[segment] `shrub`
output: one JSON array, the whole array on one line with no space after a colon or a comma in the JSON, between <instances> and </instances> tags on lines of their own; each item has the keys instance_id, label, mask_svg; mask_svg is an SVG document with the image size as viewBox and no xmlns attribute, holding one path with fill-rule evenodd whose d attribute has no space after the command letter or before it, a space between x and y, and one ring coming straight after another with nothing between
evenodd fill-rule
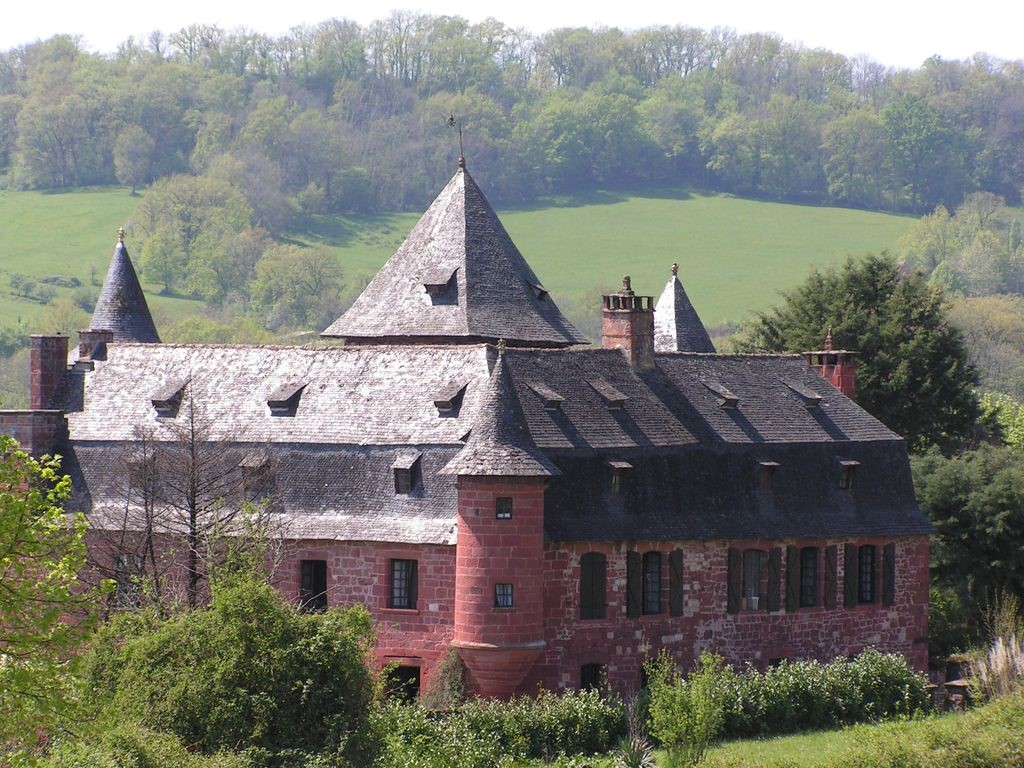
<instances>
[{"instance_id":1,"label":"shrub","mask_svg":"<svg viewBox=\"0 0 1024 768\"><path fill-rule=\"evenodd\" d=\"M625 714L623 705L618 699L602 697L597 691L554 693L542 691L537 697L521 697L506 701L471 701L445 713L428 711L418 704L404 705L390 701L376 710L374 726L385 741L384 765L390 768L409 766L476 768L489 768L516 760L535 759L549 760L559 755L606 753L625 734Z\"/></svg>"},{"instance_id":2,"label":"shrub","mask_svg":"<svg viewBox=\"0 0 1024 768\"><path fill-rule=\"evenodd\" d=\"M696 765L702 761L708 748L718 737L724 722L727 692L734 684L734 675L719 656L705 653L701 655L696 668L684 680L678 673L669 655L664 652L654 661L647 666L650 694L649 716L651 733L667 751L670 765Z\"/></svg>"},{"instance_id":3,"label":"shrub","mask_svg":"<svg viewBox=\"0 0 1024 768\"><path fill-rule=\"evenodd\" d=\"M450 650L432 676L432 685L424 694L421 700L421 705L428 709L451 709L463 703L466 699L465 681L466 669L462 659L455 650Z\"/></svg>"},{"instance_id":4,"label":"shrub","mask_svg":"<svg viewBox=\"0 0 1024 768\"><path fill-rule=\"evenodd\" d=\"M95 738L86 738L59 743L39 768L125 768L130 765L139 768L254 768L252 763L245 755L220 752L212 756L197 755L189 752L178 738L168 734L155 732L139 726L122 724L108 728Z\"/></svg>"},{"instance_id":5,"label":"shrub","mask_svg":"<svg viewBox=\"0 0 1024 768\"><path fill-rule=\"evenodd\" d=\"M127 616L111 622L93 641L86 663L86 673L96 708L132 714L146 727L172 734L208 755L223 748L263 750L269 754L291 750L337 754L357 764L369 762L373 748L367 721L374 685L364 659L373 640L368 613L363 607L311 615L299 614L267 584L241 577L214 585L210 607L162 620L150 612Z\"/></svg>"}]
</instances>

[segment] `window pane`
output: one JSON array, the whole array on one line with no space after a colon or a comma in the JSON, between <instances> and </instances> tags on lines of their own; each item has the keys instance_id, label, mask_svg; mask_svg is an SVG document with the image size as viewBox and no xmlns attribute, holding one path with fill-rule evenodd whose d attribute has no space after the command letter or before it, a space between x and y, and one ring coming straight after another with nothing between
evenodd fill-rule
<instances>
[{"instance_id":1,"label":"window pane","mask_svg":"<svg viewBox=\"0 0 1024 768\"><path fill-rule=\"evenodd\" d=\"M864 603L872 603L875 599L874 595L875 589L874 569L875 559L875 547L872 545L866 545L859 548L859 602Z\"/></svg>"},{"instance_id":2,"label":"window pane","mask_svg":"<svg viewBox=\"0 0 1024 768\"><path fill-rule=\"evenodd\" d=\"M660 612L661 568L661 557L659 552L646 552L643 557L643 614L656 614Z\"/></svg>"},{"instance_id":3,"label":"window pane","mask_svg":"<svg viewBox=\"0 0 1024 768\"><path fill-rule=\"evenodd\" d=\"M509 608L513 607L513 585L509 583L505 584L495 584L495 607L504 608Z\"/></svg>"},{"instance_id":4,"label":"window pane","mask_svg":"<svg viewBox=\"0 0 1024 768\"><path fill-rule=\"evenodd\" d=\"M606 559L604 554L597 552L590 552L583 555L580 562L581 569L580 584L580 613L581 619L600 619L605 618L606 610L606 592L605 588L606 570Z\"/></svg>"},{"instance_id":5,"label":"window pane","mask_svg":"<svg viewBox=\"0 0 1024 768\"><path fill-rule=\"evenodd\" d=\"M401 559L391 560L390 581L390 596L389 607L409 609L415 608L414 600L415 588L414 580L415 578L414 561Z\"/></svg>"},{"instance_id":6,"label":"window pane","mask_svg":"<svg viewBox=\"0 0 1024 768\"><path fill-rule=\"evenodd\" d=\"M513 502L513 498L504 497L496 498L496 519L512 519Z\"/></svg>"},{"instance_id":7,"label":"window pane","mask_svg":"<svg viewBox=\"0 0 1024 768\"><path fill-rule=\"evenodd\" d=\"M743 599L759 598L761 595L760 584L761 564L762 552L759 550L746 550L743 554Z\"/></svg>"},{"instance_id":8,"label":"window pane","mask_svg":"<svg viewBox=\"0 0 1024 768\"><path fill-rule=\"evenodd\" d=\"M302 608L308 611L318 611L327 609L326 560L302 560L301 564L300 597Z\"/></svg>"}]
</instances>

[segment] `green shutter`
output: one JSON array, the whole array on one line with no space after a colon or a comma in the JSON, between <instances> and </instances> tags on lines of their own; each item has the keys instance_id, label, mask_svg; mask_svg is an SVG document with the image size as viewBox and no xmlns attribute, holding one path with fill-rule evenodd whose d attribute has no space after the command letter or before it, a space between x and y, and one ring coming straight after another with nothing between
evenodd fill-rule
<instances>
[{"instance_id":1,"label":"green shutter","mask_svg":"<svg viewBox=\"0 0 1024 768\"><path fill-rule=\"evenodd\" d=\"M628 617L639 617L642 612L642 575L642 557L639 552L629 551L626 555L627 594L626 613Z\"/></svg>"},{"instance_id":2,"label":"green shutter","mask_svg":"<svg viewBox=\"0 0 1024 768\"><path fill-rule=\"evenodd\" d=\"M772 548L769 553L768 562L767 591L766 610L770 612L779 610L781 606L781 576L782 554L781 548Z\"/></svg>"},{"instance_id":3,"label":"green shutter","mask_svg":"<svg viewBox=\"0 0 1024 768\"><path fill-rule=\"evenodd\" d=\"M684 573L683 569L684 559L684 552L680 549L675 549L670 554L669 559L670 581L669 608L670 616L681 616L684 612Z\"/></svg>"},{"instance_id":4,"label":"green shutter","mask_svg":"<svg viewBox=\"0 0 1024 768\"><path fill-rule=\"evenodd\" d=\"M896 549L894 543L887 543L883 549L883 567L882 604L889 607L895 603Z\"/></svg>"},{"instance_id":5,"label":"green shutter","mask_svg":"<svg viewBox=\"0 0 1024 768\"><path fill-rule=\"evenodd\" d=\"M798 547L792 546L786 546L786 582L785 603L787 612L794 612L799 608L800 602L800 551Z\"/></svg>"},{"instance_id":6,"label":"green shutter","mask_svg":"<svg viewBox=\"0 0 1024 768\"><path fill-rule=\"evenodd\" d=\"M729 547L727 555L727 612L733 614L740 612L742 602L742 551Z\"/></svg>"},{"instance_id":7,"label":"green shutter","mask_svg":"<svg viewBox=\"0 0 1024 768\"><path fill-rule=\"evenodd\" d=\"M823 600L825 608L830 609L835 609L837 604L837 588L838 584L837 563L837 545L828 545L825 550L825 574L824 585L825 591Z\"/></svg>"},{"instance_id":8,"label":"green shutter","mask_svg":"<svg viewBox=\"0 0 1024 768\"><path fill-rule=\"evenodd\" d=\"M858 554L858 549L856 545L849 543L844 545L844 606L849 609L855 608L858 604L858 575L859 571Z\"/></svg>"}]
</instances>

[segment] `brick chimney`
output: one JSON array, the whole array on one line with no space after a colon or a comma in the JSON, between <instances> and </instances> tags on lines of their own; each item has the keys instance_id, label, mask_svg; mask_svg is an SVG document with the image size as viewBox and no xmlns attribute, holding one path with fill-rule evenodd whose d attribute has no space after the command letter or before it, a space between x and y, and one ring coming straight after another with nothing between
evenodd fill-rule
<instances>
[{"instance_id":1,"label":"brick chimney","mask_svg":"<svg viewBox=\"0 0 1024 768\"><path fill-rule=\"evenodd\" d=\"M809 365L816 369L821 376L828 381L843 394L851 399L855 398L856 384L856 352L845 350L833 350L831 328L829 328L825 339L824 348L818 351L812 351L803 353Z\"/></svg>"},{"instance_id":2,"label":"brick chimney","mask_svg":"<svg viewBox=\"0 0 1024 768\"><path fill-rule=\"evenodd\" d=\"M87 329L79 331L79 360L104 360L106 356L106 345L113 340L114 331L106 329Z\"/></svg>"},{"instance_id":3,"label":"brick chimney","mask_svg":"<svg viewBox=\"0 0 1024 768\"><path fill-rule=\"evenodd\" d=\"M31 335L30 340L30 408L34 410L47 409L49 402L61 379L67 370L68 348L68 336L58 334L53 336L43 335Z\"/></svg>"},{"instance_id":4,"label":"brick chimney","mask_svg":"<svg viewBox=\"0 0 1024 768\"><path fill-rule=\"evenodd\" d=\"M602 347L608 349L621 348L633 367L643 369L654 368L654 309L652 296L637 296L631 288L630 276L624 276L623 287L618 293L603 295L602 326Z\"/></svg>"}]
</instances>

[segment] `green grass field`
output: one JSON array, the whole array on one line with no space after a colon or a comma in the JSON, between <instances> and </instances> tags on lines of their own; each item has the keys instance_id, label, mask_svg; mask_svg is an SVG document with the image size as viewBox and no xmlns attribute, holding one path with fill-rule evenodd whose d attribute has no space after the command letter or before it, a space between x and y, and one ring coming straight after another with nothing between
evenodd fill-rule
<instances>
[{"instance_id":1,"label":"green grass field","mask_svg":"<svg viewBox=\"0 0 1024 768\"><path fill-rule=\"evenodd\" d=\"M892 247L913 220L906 217L843 209L760 202L716 195L659 193L630 196L599 192L579 200L556 200L549 206L501 211L502 221L546 287L571 317L597 311L596 293L618 287L623 274L631 274L636 291L658 295L666 282L672 261L680 263L680 276L703 320L710 326L740 321L779 302L779 292L800 283L812 266L823 267L846 258ZM0 200L0 324L22 318L37 326L47 307L12 295L6 287L11 273L76 277L85 285L104 278L118 227L128 222L139 199L123 188L102 188L63 193L2 192ZM419 215L406 213L369 216L316 217L303 228L288 235L293 241L325 245L335 251L347 275L354 279L372 274L400 244ZM145 284L158 322L172 320L202 309L198 301L157 296L157 285ZM129 236L129 249L137 256L137 247Z\"/></svg>"}]
</instances>

